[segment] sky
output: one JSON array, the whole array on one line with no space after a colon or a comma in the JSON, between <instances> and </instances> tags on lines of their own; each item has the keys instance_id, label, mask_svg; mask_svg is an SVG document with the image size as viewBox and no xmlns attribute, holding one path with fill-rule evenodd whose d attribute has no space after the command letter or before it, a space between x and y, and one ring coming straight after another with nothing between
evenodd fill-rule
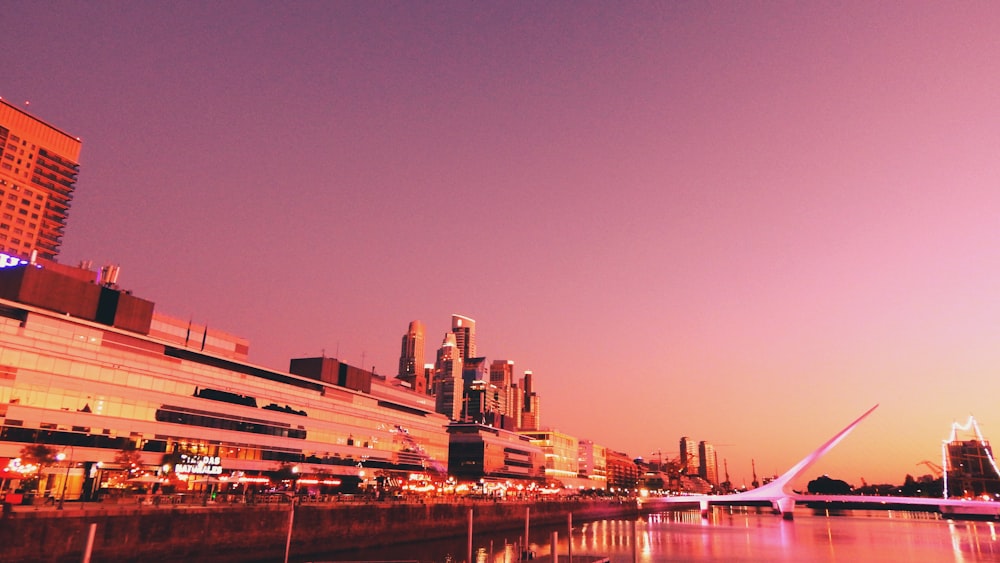
<instances>
[{"instance_id":1,"label":"sky","mask_svg":"<svg viewBox=\"0 0 1000 563\"><path fill-rule=\"evenodd\" d=\"M479 354L534 372L543 425L643 458L677 458L680 436L713 442L735 485L784 471L876 403L880 408L804 476L826 474L852 483L902 483L904 476L929 474L924 459L941 464L941 446L953 423L974 414L987 438L1000 439L1000 6L989 2L225 2L36 2L4 5L5 55L0 58L0 97L82 140L81 169L59 260L121 265L120 286L155 302L159 311L247 337L251 362L284 371L290 358L324 355L395 376L402 337L412 319L424 321L431 358L457 313L476 319Z\"/></svg>"}]
</instances>

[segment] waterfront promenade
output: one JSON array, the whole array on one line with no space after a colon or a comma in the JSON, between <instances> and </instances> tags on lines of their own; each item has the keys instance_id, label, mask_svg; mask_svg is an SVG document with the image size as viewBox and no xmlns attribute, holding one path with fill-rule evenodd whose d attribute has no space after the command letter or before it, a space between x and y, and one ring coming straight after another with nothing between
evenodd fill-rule
<instances>
[{"instance_id":1,"label":"waterfront promenade","mask_svg":"<svg viewBox=\"0 0 1000 563\"><path fill-rule=\"evenodd\" d=\"M558 499L537 501L440 500L380 501L340 500L244 504L220 503L148 504L144 503L65 503L63 511L52 505L13 506L0 523L0 559L7 562L28 561L80 561L91 524L97 524L92 560L101 562L152 559L160 561L203 560L210 558L217 562L249 562L282 560L291 523L291 553L298 557L338 550L459 536L467 533L470 508L474 518L474 530L523 530L525 513L530 508L530 524L546 525L564 522L571 512L575 521L614 518L634 518L639 514L636 502L627 500Z\"/></svg>"}]
</instances>

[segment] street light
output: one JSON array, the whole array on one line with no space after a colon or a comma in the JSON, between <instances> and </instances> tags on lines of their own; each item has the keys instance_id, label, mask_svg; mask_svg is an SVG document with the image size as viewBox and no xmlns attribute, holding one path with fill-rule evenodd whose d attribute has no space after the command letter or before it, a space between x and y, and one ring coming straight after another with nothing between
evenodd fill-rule
<instances>
[{"instance_id":1,"label":"street light","mask_svg":"<svg viewBox=\"0 0 1000 563\"><path fill-rule=\"evenodd\" d=\"M66 471L64 476L64 480L60 497L57 508L59 510L63 510L65 497L72 460L74 452L73 445L67 447L70 449L70 458L66 465ZM64 460L66 457L64 452L60 452L57 457L60 461Z\"/></svg>"}]
</instances>

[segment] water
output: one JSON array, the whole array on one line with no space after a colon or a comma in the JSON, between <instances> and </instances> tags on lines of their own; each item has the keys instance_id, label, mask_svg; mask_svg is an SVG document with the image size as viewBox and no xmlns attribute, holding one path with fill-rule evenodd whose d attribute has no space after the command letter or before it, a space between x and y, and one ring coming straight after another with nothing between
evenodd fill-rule
<instances>
[{"instance_id":1,"label":"water","mask_svg":"<svg viewBox=\"0 0 1000 563\"><path fill-rule=\"evenodd\" d=\"M697 512L674 512L654 514L636 520L606 520L573 524L572 547L574 557L586 554L610 557L611 563L656 563L702 561L749 562L916 562L961 562L1000 561L999 525L992 522L952 521L938 519L934 514L878 511L846 511L838 515L813 514L807 509L798 509L792 522L769 513L748 509L715 508L708 519L702 519ZM386 561L413 560L444 563L450 555L456 563L466 560L467 537L395 546L336 552L310 560L343 561ZM473 531L474 559L479 563L516 563L522 529L496 533ZM555 527L532 526L530 550L539 556L549 556L551 533L557 532L559 561L567 563L567 524Z\"/></svg>"}]
</instances>

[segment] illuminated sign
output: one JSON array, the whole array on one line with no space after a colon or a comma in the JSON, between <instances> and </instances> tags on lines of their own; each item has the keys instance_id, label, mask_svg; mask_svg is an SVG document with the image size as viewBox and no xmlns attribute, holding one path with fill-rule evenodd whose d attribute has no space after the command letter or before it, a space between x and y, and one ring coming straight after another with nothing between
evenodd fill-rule
<instances>
[{"instance_id":1,"label":"illuminated sign","mask_svg":"<svg viewBox=\"0 0 1000 563\"><path fill-rule=\"evenodd\" d=\"M28 264L28 261L16 256L11 255L4 253L0 253L0 269L4 268L17 266L21 265Z\"/></svg>"},{"instance_id":2,"label":"illuminated sign","mask_svg":"<svg viewBox=\"0 0 1000 563\"><path fill-rule=\"evenodd\" d=\"M221 460L219 456L207 456L180 454L180 462L175 465L174 471L179 474L214 475L220 475L223 471L221 464Z\"/></svg>"}]
</instances>

